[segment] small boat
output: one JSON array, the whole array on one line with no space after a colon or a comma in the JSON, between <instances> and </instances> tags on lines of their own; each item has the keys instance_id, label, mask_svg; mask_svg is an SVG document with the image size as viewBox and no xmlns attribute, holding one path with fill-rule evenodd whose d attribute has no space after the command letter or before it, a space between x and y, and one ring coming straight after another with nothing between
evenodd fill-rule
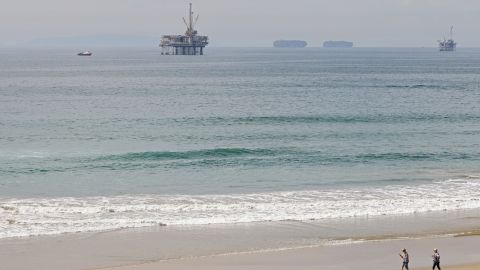
<instances>
[{"instance_id":1,"label":"small boat","mask_svg":"<svg viewBox=\"0 0 480 270\"><path fill-rule=\"evenodd\" d=\"M90 56L94 53L87 51L83 52L81 52L76 55L80 56Z\"/></svg>"}]
</instances>

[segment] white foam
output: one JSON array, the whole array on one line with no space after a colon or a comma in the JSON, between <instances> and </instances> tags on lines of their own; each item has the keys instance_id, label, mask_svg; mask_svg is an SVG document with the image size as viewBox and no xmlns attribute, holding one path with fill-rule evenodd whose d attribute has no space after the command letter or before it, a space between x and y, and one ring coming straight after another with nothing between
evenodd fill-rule
<instances>
[{"instance_id":1,"label":"white foam","mask_svg":"<svg viewBox=\"0 0 480 270\"><path fill-rule=\"evenodd\" d=\"M434 211L468 209L480 208L480 179L460 178L413 186L395 185L371 188L367 187L308 191L275 192L269 193L224 195L205 195L191 196L183 195L169 196L153 195L129 196L73 198L0 199L0 238L65 233L71 232L108 230L122 228L152 226L161 224L172 225L196 225L291 220L304 220L369 216L407 214Z\"/></svg>"}]
</instances>

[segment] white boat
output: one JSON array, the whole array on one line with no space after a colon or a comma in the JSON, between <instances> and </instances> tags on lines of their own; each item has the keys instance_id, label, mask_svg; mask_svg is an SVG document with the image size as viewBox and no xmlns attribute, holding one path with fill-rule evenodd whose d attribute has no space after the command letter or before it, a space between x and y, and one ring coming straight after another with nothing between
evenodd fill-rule
<instances>
[{"instance_id":1,"label":"white boat","mask_svg":"<svg viewBox=\"0 0 480 270\"><path fill-rule=\"evenodd\" d=\"M85 52L81 52L76 55L80 56L91 56L93 53L89 51L83 51Z\"/></svg>"}]
</instances>

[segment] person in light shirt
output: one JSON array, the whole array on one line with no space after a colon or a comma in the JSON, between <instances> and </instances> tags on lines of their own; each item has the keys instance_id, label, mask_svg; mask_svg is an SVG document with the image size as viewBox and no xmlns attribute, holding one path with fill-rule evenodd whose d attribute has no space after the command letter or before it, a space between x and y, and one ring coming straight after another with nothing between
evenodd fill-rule
<instances>
[{"instance_id":1,"label":"person in light shirt","mask_svg":"<svg viewBox=\"0 0 480 270\"><path fill-rule=\"evenodd\" d=\"M440 263L440 254L438 253L438 249L435 248L433 251L434 252L432 256L433 261L433 265L432 269L434 270L436 266L439 269L437 270L441 270Z\"/></svg>"}]
</instances>

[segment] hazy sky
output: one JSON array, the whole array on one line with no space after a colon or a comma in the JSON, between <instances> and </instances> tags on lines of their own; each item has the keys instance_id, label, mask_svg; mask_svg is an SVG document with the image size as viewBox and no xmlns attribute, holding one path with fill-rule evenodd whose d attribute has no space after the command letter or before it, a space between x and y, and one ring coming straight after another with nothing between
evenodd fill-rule
<instances>
[{"instance_id":1,"label":"hazy sky","mask_svg":"<svg viewBox=\"0 0 480 270\"><path fill-rule=\"evenodd\" d=\"M194 10L201 15L197 28L201 34L209 34L213 46L270 46L274 39L302 39L308 41L311 46L317 46L326 40L352 40L359 46L436 46L436 40L448 34L450 25L455 25L455 38L460 46L480 47L480 0L290 0L193 0ZM164 34L183 33L185 29L180 17L187 15L186 9L190 1L178 0L83 0L79 1L63 0L0 0L0 44L17 44L44 37L84 36L104 34L144 36L156 37Z\"/></svg>"}]
</instances>

